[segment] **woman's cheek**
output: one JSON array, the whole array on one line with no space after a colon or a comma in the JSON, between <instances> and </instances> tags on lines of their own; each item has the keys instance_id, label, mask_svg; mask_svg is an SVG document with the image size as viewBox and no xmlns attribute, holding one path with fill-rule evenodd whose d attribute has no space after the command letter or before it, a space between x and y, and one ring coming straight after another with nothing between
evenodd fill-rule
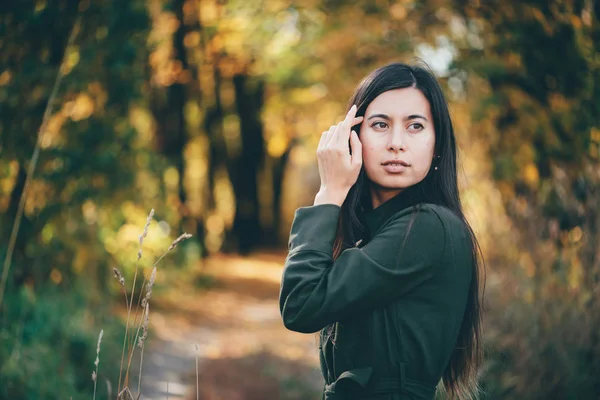
<instances>
[{"instance_id":1,"label":"woman's cheek","mask_svg":"<svg viewBox=\"0 0 600 400\"><path fill-rule=\"evenodd\" d=\"M362 146L362 152L363 160L363 164L367 164L370 160L372 158L373 150L371 146L367 143L363 142L361 142Z\"/></svg>"}]
</instances>

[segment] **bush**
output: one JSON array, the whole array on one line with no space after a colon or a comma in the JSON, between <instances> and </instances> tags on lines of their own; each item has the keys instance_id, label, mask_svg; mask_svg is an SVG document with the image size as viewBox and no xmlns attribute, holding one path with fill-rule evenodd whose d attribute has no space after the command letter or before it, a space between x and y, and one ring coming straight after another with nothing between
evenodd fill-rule
<instances>
[{"instance_id":1,"label":"bush","mask_svg":"<svg viewBox=\"0 0 600 400\"><path fill-rule=\"evenodd\" d=\"M64 292L54 286L47 286L35 294L27 286L23 286L20 291L5 299L5 311L0 331L0 399L38 399L93 398L93 385L91 375L96 357L97 342L100 329L104 330L99 368L98 397L107 398L106 378L114 385L118 377L114 367L119 365L123 327L117 324L116 319L108 315L108 306L102 304L91 307L89 297L83 290L74 289Z\"/></svg>"},{"instance_id":2,"label":"bush","mask_svg":"<svg viewBox=\"0 0 600 400\"><path fill-rule=\"evenodd\" d=\"M486 393L482 398L493 399L515 398L535 400L540 399L595 399L600 397L600 334L598 328L600 324L600 316L575 306L574 302L570 302L560 297L541 299L531 304L516 298L504 308L498 307L492 310L487 317L489 327L484 334L487 349L485 369L483 373L483 386Z\"/></svg>"}]
</instances>

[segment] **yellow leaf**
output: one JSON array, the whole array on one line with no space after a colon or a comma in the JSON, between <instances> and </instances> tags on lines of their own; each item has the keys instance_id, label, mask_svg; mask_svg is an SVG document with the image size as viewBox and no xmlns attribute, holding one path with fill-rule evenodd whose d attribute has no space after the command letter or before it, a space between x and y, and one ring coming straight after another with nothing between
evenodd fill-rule
<instances>
[{"instance_id":1,"label":"yellow leaf","mask_svg":"<svg viewBox=\"0 0 600 400\"><path fill-rule=\"evenodd\" d=\"M577 289L580 287L583 276L583 271L581 265L578 258L574 257L572 260L569 271L568 279L569 287L572 289Z\"/></svg>"},{"instance_id":2,"label":"yellow leaf","mask_svg":"<svg viewBox=\"0 0 600 400\"><path fill-rule=\"evenodd\" d=\"M269 154L273 157L281 157L285 151L287 147L288 143L287 139L282 135L273 135L268 142L267 146L267 150Z\"/></svg>"},{"instance_id":3,"label":"yellow leaf","mask_svg":"<svg viewBox=\"0 0 600 400\"><path fill-rule=\"evenodd\" d=\"M65 105L65 109L66 115L74 121L78 121L89 118L93 112L95 108L94 102L92 98L86 93L82 93L77 96L74 100L69 102Z\"/></svg>"},{"instance_id":4,"label":"yellow leaf","mask_svg":"<svg viewBox=\"0 0 600 400\"><path fill-rule=\"evenodd\" d=\"M196 31L186 34L186 35L184 39L184 45L187 47L194 47L199 46L201 38L200 33Z\"/></svg>"},{"instance_id":5,"label":"yellow leaf","mask_svg":"<svg viewBox=\"0 0 600 400\"><path fill-rule=\"evenodd\" d=\"M58 270L55 268L51 270L50 278L54 284L59 284L62 280L62 273Z\"/></svg>"},{"instance_id":6,"label":"yellow leaf","mask_svg":"<svg viewBox=\"0 0 600 400\"><path fill-rule=\"evenodd\" d=\"M10 83L12 76L11 72L9 70L5 70L1 75L0 73L0 86L6 85L6 84Z\"/></svg>"},{"instance_id":7,"label":"yellow leaf","mask_svg":"<svg viewBox=\"0 0 600 400\"><path fill-rule=\"evenodd\" d=\"M539 173L537 167L532 163L530 163L525 166L523 173L523 176L527 184L532 187L536 187L538 185L539 179Z\"/></svg>"},{"instance_id":8,"label":"yellow leaf","mask_svg":"<svg viewBox=\"0 0 600 400\"><path fill-rule=\"evenodd\" d=\"M600 143L600 129L596 128L597 127L592 127L590 134L591 138L591 140L597 143Z\"/></svg>"},{"instance_id":9,"label":"yellow leaf","mask_svg":"<svg viewBox=\"0 0 600 400\"><path fill-rule=\"evenodd\" d=\"M80 54L77 47L74 46L72 49L68 50L68 54L66 58L65 62L62 67L62 71L65 75L70 73L73 68L77 65L80 59Z\"/></svg>"},{"instance_id":10,"label":"yellow leaf","mask_svg":"<svg viewBox=\"0 0 600 400\"><path fill-rule=\"evenodd\" d=\"M397 3L393 5L392 5L389 10L392 17L397 20L402 20L406 17L407 13L407 11L404 5Z\"/></svg>"},{"instance_id":11,"label":"yellow leaf","mask_svg":"<svg viewBox=\"0 0 600 400\"><path fill-rule=\"evenodd\" d=\"M577 226L571 230L569 234L572 242L575 243L579 242L583 237L583 231L580 226Z\"/></svg>"},{"instance_id":12,"label":"yellow leaf","mask_svg":"<svg viewBox=\"0 0 600 400\"><path fill-rule=\"evenodd\" d=\"M173 167L170 167L165 170L163 177L165 184L168 189L174 190L178 187L179 181L179 174L177 170Z\"/></svg>"}]
</instances>

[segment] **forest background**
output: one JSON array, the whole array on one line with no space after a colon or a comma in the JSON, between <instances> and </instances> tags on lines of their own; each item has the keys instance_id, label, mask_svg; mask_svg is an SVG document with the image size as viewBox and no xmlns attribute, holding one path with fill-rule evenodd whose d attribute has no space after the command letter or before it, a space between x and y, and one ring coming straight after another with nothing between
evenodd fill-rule
<instances>
[{"instance_id":1,"label":"forest background","mask_svg":"<svg viewBox=\"0 0 600 400\"><path fill-rule=\"evenodd\" d=\"M156 210L138 267L147 275L155 258L183 231L193 234L161 262L154 297L157 309L177 314L189 302L200 301L213 311L223 306L204 294L224 289L218 278L220 265L253 271L253 287L283 261L293 210L311 203L319 185L315 153L320 133L344 115L346 104L357 82L372 69L391 61L425 60L437 74L449 100L459 146L459 176L465 210L482 244L486 262L485 364L480 373L486 399L593 399L600 394L600 1L393 0L256 0L20 0L0 3L0 260L5 260L22 196L26 201L8 270L3 268L0 297L0 399L90 398L95 388L91 380L100 329L104 330L100 365L99 398L116 389L125 321L121 285L111 277L115 266L124 274L130 296L139 238L150 209ZM310 385L289 376L303 370L319 382L316 363L285 351L222 356L223 352L202 352L200 385L204 398L259 399L265 390L274 398L301 398ZM40 156L25 194L26 173L37 143ZM57 76L61 79L44 130L40 130ZM219 398L219 384L237 392ZM277 282L271 282L265 298L276 296ZM193 361L182 375L195 381ZM190 315L188 322L202 328L203 318ZM155 322L173 326L167 312Z\"/></svg>"}]
</instances>

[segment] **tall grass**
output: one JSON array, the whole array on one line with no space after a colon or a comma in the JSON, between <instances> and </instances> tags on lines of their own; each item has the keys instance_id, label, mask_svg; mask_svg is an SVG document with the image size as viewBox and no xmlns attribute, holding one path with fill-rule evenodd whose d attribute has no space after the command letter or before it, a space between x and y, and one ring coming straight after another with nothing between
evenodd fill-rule
<instances>
[{"instance_id":1,"label":"tall grass","mask_svg":"<svg viewBox=\"0 0 600 400\"><path fill-rule=\"evenodd\" d=\"M123 290L127 312L127 316L122 348L122 352L117 390L117 400L131 400L140 398L142 390L143 358L145 345L148 334L150 314L150 302L157 273L157 267L161 260L170 252L176 248L178 244L193 236L185 232L175 239L167 249L154 263L149 273L144 275L144 279L141 285L142 289L140 292L134 310L134 299L139 270L139 262L143 255L143 244L154 216L154 208L149 214L142 232L139 237L139 244L133 280L131 284L131 296L127 295L127 286L124 276L118 268L113 269L114 277ZM130 372L136 349L140 347L140 363L137 382L137 394L135 398L130 387ZM92 380L94 384L94 400L95 400L101 339L102 339L102 330L98 339L97 356L95 363L96 369L92 373Z\"/></svg>"}]
</instances>

